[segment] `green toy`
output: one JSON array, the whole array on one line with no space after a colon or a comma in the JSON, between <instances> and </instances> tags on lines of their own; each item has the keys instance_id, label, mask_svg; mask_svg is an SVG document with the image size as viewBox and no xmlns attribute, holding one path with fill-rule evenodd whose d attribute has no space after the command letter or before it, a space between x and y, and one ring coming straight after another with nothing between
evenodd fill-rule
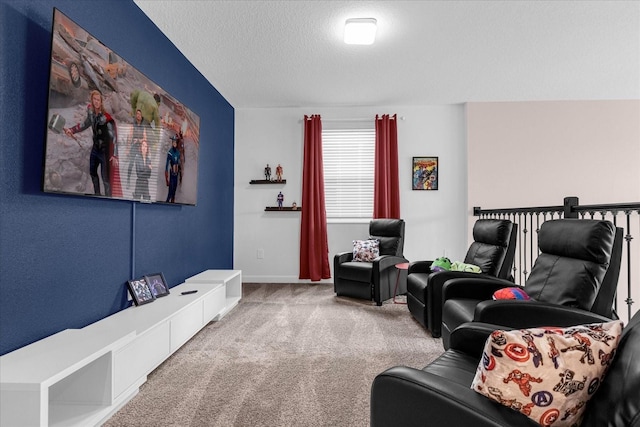
<instances>
[{"instance_id":1,"label":"green toy","mask_svg":"<svg viewBox=\"0 0 640 427\"><path fill-rule=\"evenodd\" d=\"M446 257L440 257L433 261L431 265L431 271L434 272L443 271L447 271L451 270L451 260Z\"/></svg>"},{"instance_id":2,"label":"green toy","mask_svg":"<svg viewBox=\"0 0 640 427\"><path fill-rule=\"evenodd\" d=\"M431 265L431 272L448 271L457 271L475 273L482 273L481 269L475 265L456 261L452 263L449 258L445 257L440 257L433 261Z\"/></svg>"},{"instance_id":3,"label":"green toy","mask_svg":"<svg viewBox=\"0 0 640 427\"><path fill-rule=\"evenodd\" d=\"M482 271L478 266L471 264L456 261L456 262L452 263L451 266L451 271L459 271L473 273L482 273Z\"/></svg>"}]
</instances>

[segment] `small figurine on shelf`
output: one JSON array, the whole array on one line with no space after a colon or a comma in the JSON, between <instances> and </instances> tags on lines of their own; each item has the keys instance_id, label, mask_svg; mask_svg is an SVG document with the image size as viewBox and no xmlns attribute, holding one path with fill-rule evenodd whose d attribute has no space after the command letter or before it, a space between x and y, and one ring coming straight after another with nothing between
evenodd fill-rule
<instances>
[{"instance_id":1,"label":"small figurine on shelf","mask_svg":"<svg viewBox=\"0 0 640 427\"><path fill-rule=\"evenodd\" d=\"M276 168L276 181L281 182L282 182L282 177L283 169L281 165L279 163L278 166Z\"/></svg>"},{"instance_id":2,"label":"small figurine on shelf","mask_svg":"<svg viewBox=\"0 0 640 427\"><path fill-rule=\"evenodd\" d=\"M277 199L278 207L281 208L283 207L284 198L284 194L283 196L282 192L279 192Z\"/></svg>"},{"instance_id":3,"label":"small figurine on shelf","mask_svg":"<svg viewBox=\"0 0 640 427\"><path fill-rule=\"evenodd\" d=\"M292 210L297 210L297 203L294 201L292 204Z\"/></svg>"},{"instance_id":4,"label":"small figurine on shelf","mask_svg":"<svg viewBox=\"0 0 640 427\"><path fill-rule=\"evenodd\" d=\"M268 163L264 169L265 180L270 181L271 179L271 168Z\"/></svg>"}]
</instances>

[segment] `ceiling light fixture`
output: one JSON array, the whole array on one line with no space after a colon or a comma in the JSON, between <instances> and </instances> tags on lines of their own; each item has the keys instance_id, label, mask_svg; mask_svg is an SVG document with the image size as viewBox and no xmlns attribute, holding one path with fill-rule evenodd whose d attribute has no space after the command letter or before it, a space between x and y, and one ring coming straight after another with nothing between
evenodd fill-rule
<instances>
[{"instance_id":1,"label":"ceiling light fixture","mask_svg":"<svg viewBox=\"0 0 640 427\"><path fill-rule=\"evenodd\" d=\"M345 24L344 41L346 44L369 45L374 44L377 26L377 21L373 18L354 18L350 19L347 19Z\"/></svg>"}]
</instances>

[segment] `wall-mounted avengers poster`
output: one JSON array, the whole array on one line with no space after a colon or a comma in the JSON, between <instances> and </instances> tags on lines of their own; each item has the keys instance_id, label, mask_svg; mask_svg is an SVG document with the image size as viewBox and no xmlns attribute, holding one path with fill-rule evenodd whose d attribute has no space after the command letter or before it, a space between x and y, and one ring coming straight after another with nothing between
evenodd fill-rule
<instances>
[{"instance_id":1,"label":"wall-mounted avengers poster","mask_svg":"<svg viewBox=\"0 0 640 427\"><path fill-rule=\"evenodd\" d=\"M199 149L199 117L89 33L58 10L54 9L50 71L47 126L43 181L44 192L141 201L196 205Z\"/></svg>"}]
</instances>

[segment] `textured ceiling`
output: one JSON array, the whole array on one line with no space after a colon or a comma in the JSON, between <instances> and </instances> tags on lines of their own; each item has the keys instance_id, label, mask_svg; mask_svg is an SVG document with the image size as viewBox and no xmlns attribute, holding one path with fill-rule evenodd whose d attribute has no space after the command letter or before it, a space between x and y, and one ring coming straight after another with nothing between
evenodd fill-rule
<instances>
[{"instance_id":1,"label":"textured ceiling","mask_svg":"<svg viewBox=\"0 0 640 427\"><path fill-rule=\"evenodd\" d=\"M234 107L320 107L386 105L424 105L458 103L474 101L567 100L640 99L640 1L225 1L133 0L188 59ZM344 20L354 17L375 17L378 22L377 42L371 46L349 46L342 42Z\"/></svg>"}]
</instances>

